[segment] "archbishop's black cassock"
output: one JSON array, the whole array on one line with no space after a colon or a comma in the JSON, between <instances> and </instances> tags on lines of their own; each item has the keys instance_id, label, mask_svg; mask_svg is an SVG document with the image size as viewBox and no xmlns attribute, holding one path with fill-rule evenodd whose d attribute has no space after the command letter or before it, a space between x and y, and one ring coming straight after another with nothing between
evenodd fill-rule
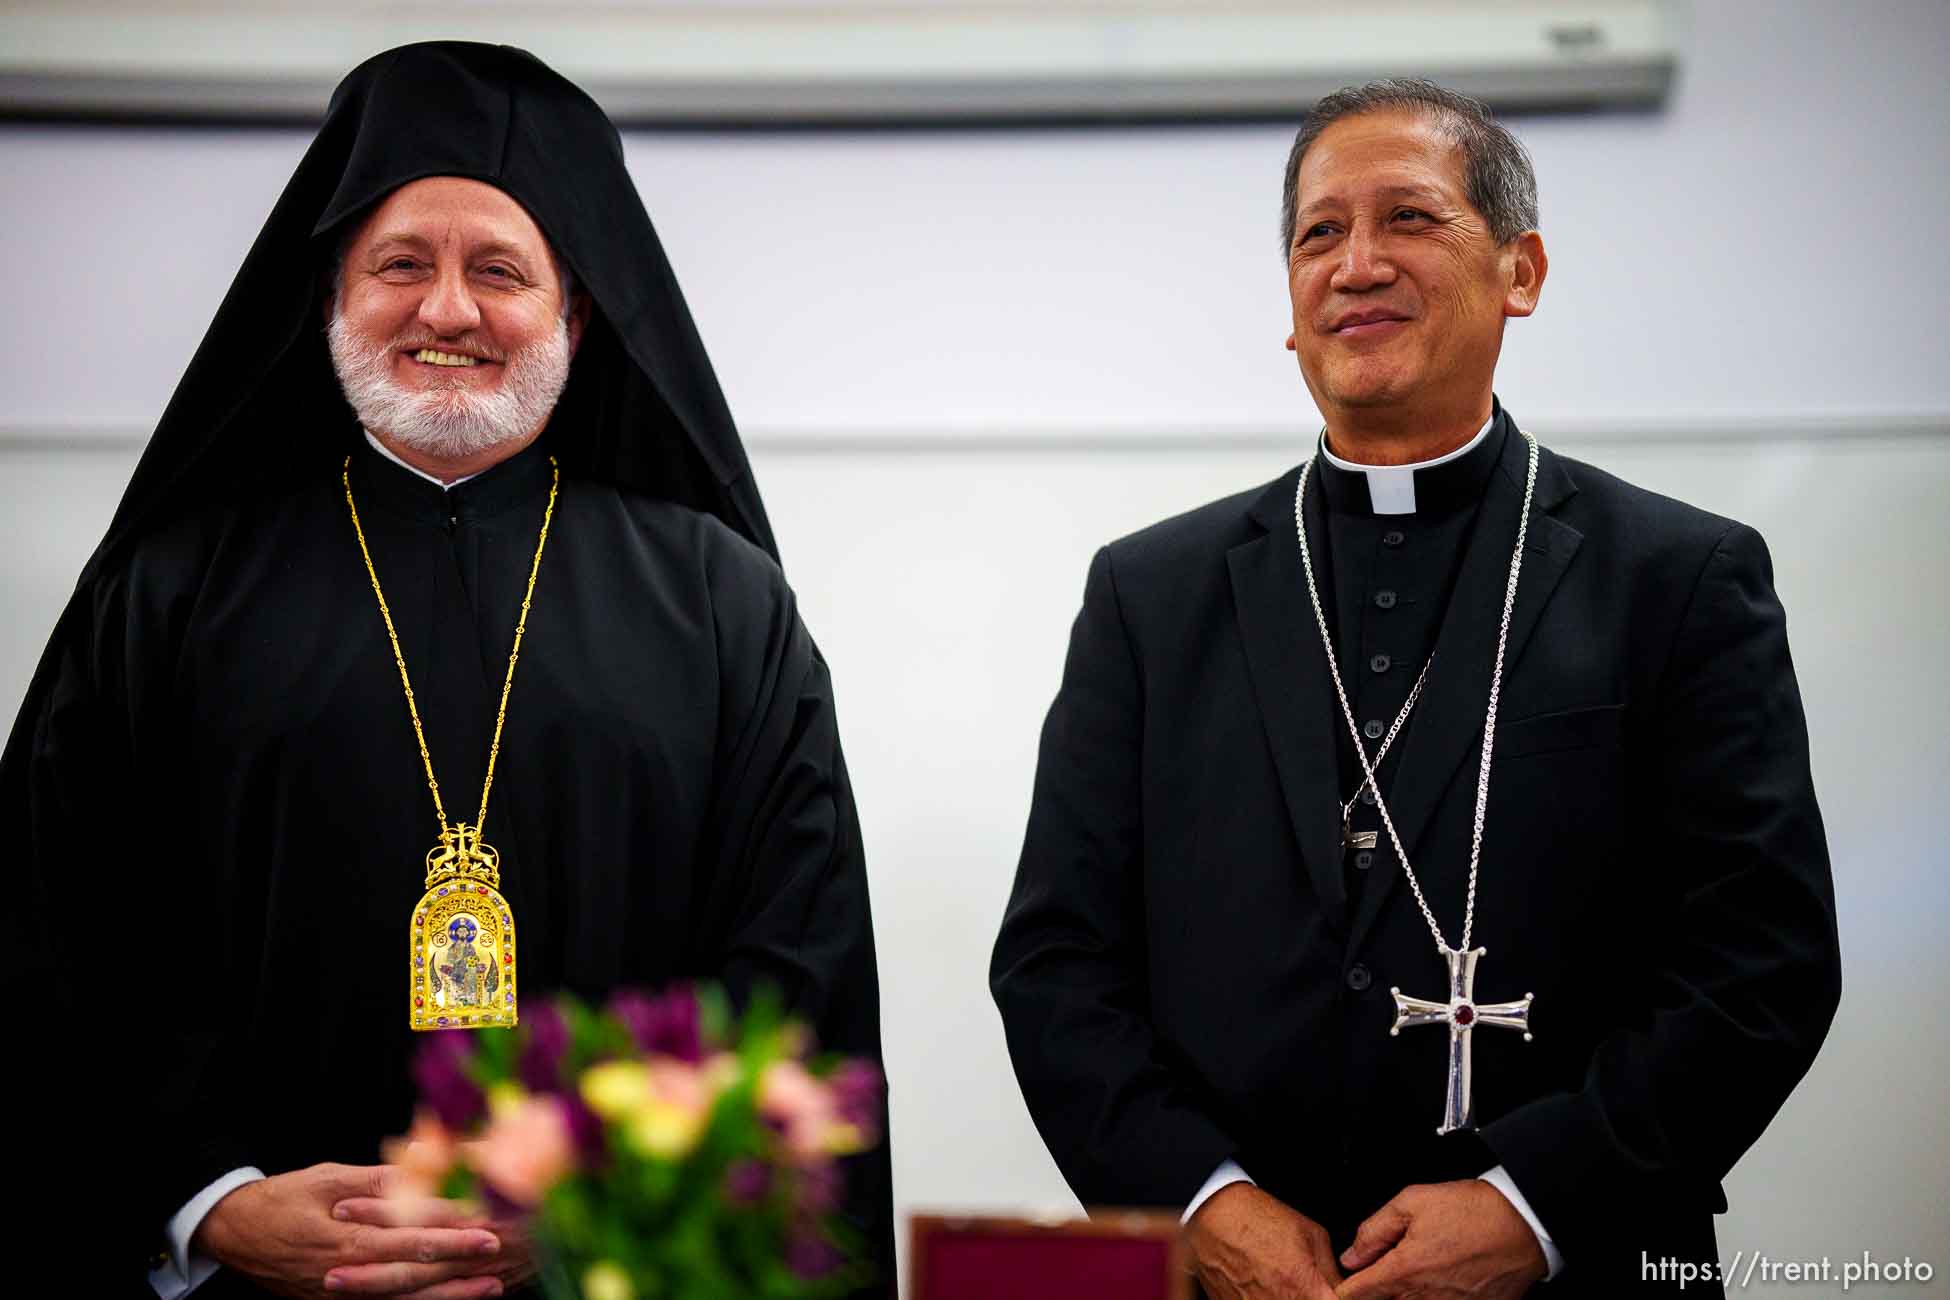
<instances>
[{"instance_id":1,"label":"archbishop's black cassock","mask_svg":"<svg viewBox=\"0 0 1950 1300\"><path fill-rule=\"evenodd\" d=\"M348 78L172 402L44 657L0 768L5 822L26 850L13 859L9 978L16 1033L39 1050L31 1134L53 1138L51 1158L15 1173L53 1229L24 1252L69 1279L47 1293L146 1294L145 1270L169 1216L218 1175L249 1164L273 1174L325 1161L370 1163L411 1118L404 936L438 829L399 679L339 484L343 459L398 631L450 817L473 818L513 631L557 457L562 485L513 685L486 827L522 932L525 998L696 978L777 986L831 1049L879 1057L877 980L863 856L826 667L798 615L730 417L607 121L582 93L519 51L443 43L380 55ZM336 242L379 197L432 173L484 179L523 202L594 303L564 400L540 442L474 479L445 491L373 452L335 386L321 331ZM892 1279L889 1163L884 1146L850 1172L849 1209ZM222 1273L200 1295L242 1288Z\"/></svg>"},{"instance_id":2,"label":"archbishop's black cassock","mask_svg":"<svg viewBox=\"0 0 1950 1300\"><path fill-rule=\"evenodd\" d=\"M1183 1206L1226 1159L1347 1245L1358 1223L1407 1184L1470 1178L1503 1164L1566 1258L1552 1295L1613 1295L1641 1286L1641 1253L1712 1260L1721 1178L1768 1122L1813 1058L1839 998L1833 884L1809 772L1805 726L1766 548L1754 532L1543 450L1508 646L1472 942L1487 949L1474 992L1485 1003L1535 993L1534 1040L1486 1025L1473 1034L1477 1131L1439 1137L1449 1033L1439 1025L1390 1034L1391 990L1445 1001L1447 972L1390 846L1343 853L1341 804L1362 782L1310 610L1294 526L1297 473L1134 534L1096 555L1042 746L1026 842L990 973L1018 1075L1040 1132L1085 1204ZM1379 774L1385 798L1448 942L1460 940L1482 730L1503 595L1523 497L1526 444L1499 407L1486 438L1466 456L1418 473L1414 515L1373 514L1365 477L1318 460L1304 513L1355 718L1381 735L1433 651L1425 692ZM1357 805L1356 830L1377 825L1374 810Z\"/></svg>"}]
</instances>

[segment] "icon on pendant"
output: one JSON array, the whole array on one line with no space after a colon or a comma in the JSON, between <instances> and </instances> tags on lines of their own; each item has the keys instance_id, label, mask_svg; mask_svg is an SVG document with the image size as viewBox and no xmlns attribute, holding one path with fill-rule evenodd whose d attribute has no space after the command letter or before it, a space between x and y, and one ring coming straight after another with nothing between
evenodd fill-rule
<instances>
[{"instance_id":1,"label":"icon on pendant","mask_svg":"<svg viewBox=\"0 0 1950 1300\"><path fill-rule=\"evenodd\" d=\"M461 914L450 922L444 935L435 937L436 952L431 965L429 982L436 1006L447 1008L472 1008L491 1003L500 981L491 939L469 914Z\"/></svg>"},{"instance_id":2,"label":"icon on pendant","mask_svg":"<svg viewBox=\"0 0 1950 1300\"><path fill-rule=\"evenodd\" d=\"M515 1026L517 1022L515 931L508 902L484 883L455 884L430 887L415 909L410 925L409 1024L416 1030Z\"/></svg>"}]
</instances>

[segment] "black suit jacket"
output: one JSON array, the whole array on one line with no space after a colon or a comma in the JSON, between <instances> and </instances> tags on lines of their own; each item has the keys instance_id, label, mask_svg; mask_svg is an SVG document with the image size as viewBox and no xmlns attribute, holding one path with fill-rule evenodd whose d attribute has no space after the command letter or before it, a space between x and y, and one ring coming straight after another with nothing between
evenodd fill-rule
<instances>
[{"instance_id":1,"label":"black suit jacket","mask_svg":"<svg viewBox=\"0 0 1950 1300\"><path fill-rule=\"evenodd\" d=\"M1061 687L1045 725L1026 841L990 973L1019 1079L1040 1133L1085 1204L1184 1206L1220 1162L1236 1157L1261 1186L1327 1227L1337 1246L1401 1187L1507 1169L1567 1259L1552 1294L1608 1294L1646 1282L1641 1255L1710 1261L1722 1176L1761 1132L1811 1062L1839 1001L1838 943L1826 846L1810 778L1805 724L1765 545L1753 531L1543 450L1506 660L1472 944L1484 947L1475 993L1485 1003L1535 993L1534 1042L1490 1026L1474 1033L1476 1132L1438 1137L1449 1036L1440 1025L1390 1034L1391 990L1445 1000L1446 970L1387 843L1352 906L1339 847L1338 712L1301 570L1292 514L1297 472L1109 544L1093 560ZM1503 594L1522 501L1526 444L1508 435L1461 564L1388 804L1449 944L1460 939L1481 736ZM1320 555L1319 493L1309 492L1310 539Z\"/></svg>"}]
</instances>

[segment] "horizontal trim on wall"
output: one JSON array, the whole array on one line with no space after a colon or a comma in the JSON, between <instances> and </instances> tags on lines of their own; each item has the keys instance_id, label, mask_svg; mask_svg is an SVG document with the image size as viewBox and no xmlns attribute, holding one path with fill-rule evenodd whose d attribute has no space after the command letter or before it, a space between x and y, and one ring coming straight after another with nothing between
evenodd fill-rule
<instances>
[{"instance_id":1,"label":"horizontal trim on wall","mask_svg":"<svg viewBox=\"0 0 1950 1300\"><path fill-rule=\"evenodd\" d=\"M469 6L466 18L396 1L329 7L244 0L19 0L0 8L0 117L188 121L317 122L343 73L371 54L406 41L462 34L527 47L588 89L619 124L773 126L1295 118L1326 92L1379 75L1425 74L1505 109L1657 107L1673 82L1686 17L1677 0L1422 0L1341 13L1334 6L1168 0L1105 7L1096 1L951 6L920 0L795 7L682 0L627 4L609 0L509 0Z\"/></svg>"},{"instance_id":2,"label":"horizontal trim on wall","mask_svg":"<svg viewBox=\"0 0 1950 1300\"><path fill-rule=\"evenodd\" d=\"M1310 437L1312 430L1238 426L1197 429L1185 427L1102 428L1063 426L1021 429L969 426L906 427L862 430L749 426L742 431L747 448L763 454L1025 454L1100 451L1134 454L1205 452L1247 452L1292 447ZM1717 417L1529 422L1528 427L1548 444L1569 447L1599 445L1666 446L1950 438L1950 413L1904 415L1846 415L1771 419ZM130 426L91 425L56 428L0 425L0 455L33 452L132 451L147 442L148 430Z\"/></svg>"}]
</instances>

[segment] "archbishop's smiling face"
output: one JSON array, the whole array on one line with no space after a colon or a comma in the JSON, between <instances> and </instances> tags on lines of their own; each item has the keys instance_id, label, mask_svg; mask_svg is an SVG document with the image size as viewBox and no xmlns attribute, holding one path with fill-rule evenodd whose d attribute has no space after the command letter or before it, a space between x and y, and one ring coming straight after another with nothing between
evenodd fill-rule
<instances>
[{"instance_id":1,"label":"archbishop's smiling face","mask_svg":"<svg viewBox=\"0 0 1950 1300\"><path fill-rule=\"evenodd\" d=\"M509 358L551 337L563 318L562 287L548 243L528 212L504 191L475 180L440 175L402 185L375 208L343 246L338 311L364 344L390 346L389 377L408 391L461 388L478 393L492 392L505 381ZM569 325L573 337L582 323L572 315Z\"/></svg>"},{"instance_id":2,"label":"archbishop's smiling face","mask_svg":"<svg viewBox=\"0 0 1950 1300\"><path fill-rule=\"evenodd\" d=\"M1541 279L1541 244L1533 233L1500 246L1466 193L1461 152L1433 119L1420 113L1390 109L1346 118L1327 127L1308 149L1298 170L1295 225L1287 255L1294 333L1289 339L1320 412L1329 420L1387 407L1434 421L1465 411L1485 412L1506 316L1530 315Z\"/></svg>"}]
</instances>

